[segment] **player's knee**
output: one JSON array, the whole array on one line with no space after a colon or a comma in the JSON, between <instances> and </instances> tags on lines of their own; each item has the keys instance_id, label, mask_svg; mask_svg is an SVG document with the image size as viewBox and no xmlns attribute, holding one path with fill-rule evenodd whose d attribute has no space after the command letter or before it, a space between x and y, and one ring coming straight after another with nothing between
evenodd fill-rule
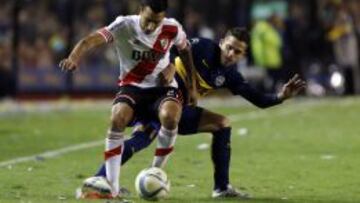
<instances>
[{"instance_id":1,"label":"player's knee","mask_svg":"<svg viewBox=\"0 0 360 203\"><path fill-rule=\"evenodd\" d=\"M176 113L163 110L162 112L161 110L159 117L162 125L166 128L171 130L176 128L179 122L179 119Z\"/></svg>"},{"instance_id":2,"label":"player's knee","mask_svg":"<svg viewBox=\"0 0 360 203\"><path fill-rule=\"evenodd\" d=\"M114 112L113 112L110 119L111 119L111 125L112 129L115 129L120 131L124 129L125 129L125 128L127 124L127 120L128 120L122 113Z\"/></svg>"},{"instance_id":3,"label":"player's knee","mask_svg":"<svg viewBox=\"0 0 360 203\"><path fill-rule=\"evenodd\" d=\"M177 106L178 104L166 104L161 107L164 107L160 109L159 116L161 123L164 127L170 130L175 129L177 126L179 122L181 114L181 107ZM174 103L173 101L172 103Z\"/></svg>"},{"instance_id":4,"label":"player's knee","mask_svg":"<svg viewBox=\"0 0 360 203\"><path fill-rule=\"evenodd\" d=\"M130 106L129 106L125 104L118 104L113 107L110 120L111 120L111 125L112 129L116 129L118 131L123 131L132 118L133 112L133 111Z\"/></svg>"},{"instance_id":5,"label":"player's knee","mask_svg":"<svg viewBox=\"0 0 360 203\"><path fill-rule=\"evenodd\" d=\"M215 126L216 130L214 131L216 131L226 128L230 128L231 126L230 120L228 118L224 117L220 117L216 122L216 128Z\"/></svg>"}]
</instances>

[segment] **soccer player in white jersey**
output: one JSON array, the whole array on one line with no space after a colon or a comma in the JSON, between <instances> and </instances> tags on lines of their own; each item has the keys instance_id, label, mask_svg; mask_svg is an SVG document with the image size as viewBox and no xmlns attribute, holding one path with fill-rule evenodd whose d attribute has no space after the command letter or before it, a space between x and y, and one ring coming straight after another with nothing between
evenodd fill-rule
<instances>
[{"instance_id":1,"label":"soccer player in white jersey","mask_svg":"<svg viewBox=\"0 0 360 203\"><path fill-rule=\"evenodd\" d=\"M154 114L159 118L162 126L159 133L157 146L152 166L163 167L173 147L177 133L177 127L181 114L182 108L175 80L163 86L162 81L171 81L161 73L169 66L169 50L174 45L178 48L191 76L195 75L190 47L187 43L186 35L181 26L176 20L164 17L167 6L167 0L141 0L141 6L139 15L119 16L114 22L81 40L72 51L68 58L61 61L59 65L63 70L72 71L78 67L80 61L87 52L109 42L114 45L120 62L119 91L113 103L110 128L107 133L105 148L105 159L107 180L111 187L111 193L89 193L83 198L114 198L120 196L120 164L124 147L124 130L134 117L145 113L149 115ZM191 95L196 95L195 85L189 76L190 87L193 91Z\"/></svg>"}]
</instances>

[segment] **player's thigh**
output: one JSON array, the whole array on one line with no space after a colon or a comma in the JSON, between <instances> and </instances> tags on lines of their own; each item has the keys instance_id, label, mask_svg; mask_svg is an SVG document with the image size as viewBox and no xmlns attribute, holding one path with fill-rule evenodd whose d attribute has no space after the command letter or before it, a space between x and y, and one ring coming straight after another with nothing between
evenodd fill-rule
<instances>
[{"instance_id":1,"label":"player's thigh","mask_svg":"<svg viewBox=\"0 0 360 203\"><path fill-rule=\"evenodd\" d=\"M222 115L205 109L202 112L200 119L198 128L198 132L215 132L224 128L230 127L230 123L229 119Z\"/></svg>"},{"instance_id":2,"label":"player's thigh","mask_svg":"<svg viewBox=\"0 0 360 203\"><path fill-rule=\"evenodd\" d=\"M114 104L112 108L111 115L111 120L112 128L114 128L118 130L122 130L126 128L126 127L130 122L133 118L134 114L134 109L127 103L123 102L119 102L115 104Z\"/></svg>"},{"instance_id":3,"label":"player's thigh","mask_svg":"<svg viewBox=\"0 0 360 203\"><path fill-rule=\"evenodd\" d=\"M119 130L123 130L129 123L133 118L135 113L135 109L137 109L141 100L141 93L139 89L135 87L129 86L124 86L119 89L119 90L113 102L113 105L111 115L112 128L116 128Z\"/></svg>"},{"instance_id":4,"label":"player's thigh","mask_svg":"<svg viewBox=\"0 0 360 203\"><path fill-rule=\"evenodd\" d=\"M179 131L178 131L180 135L189 135L196 134L198 131L199 124L203 109L202 107L185 105L186 106L183 106L181 118L179 124Z\"/></svg>"}]
</instances>

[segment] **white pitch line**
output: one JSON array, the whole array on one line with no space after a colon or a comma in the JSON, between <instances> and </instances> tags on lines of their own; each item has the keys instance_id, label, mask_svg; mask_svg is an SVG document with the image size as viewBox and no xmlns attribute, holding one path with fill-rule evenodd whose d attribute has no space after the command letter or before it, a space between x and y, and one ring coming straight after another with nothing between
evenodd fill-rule
<instances>
[{"instance_id":1,"label":"white pitch line","mask_svg":"<svg viewBox=\"0 0 360 203\"><path fill-rule=\"evenodd\" d=\"M39 154L25 157L21 157L6 161L0 162L0 168L5 167L12 165L14 165L25 162L34 161L44 158L44 159L48 158L52 158L76 151L77 151L94 147L100 146L104 144L104 141L94 141L92 142L84 143L67 147L63 148L57 150L49 151Z\"/></svg>"}]
</instances>

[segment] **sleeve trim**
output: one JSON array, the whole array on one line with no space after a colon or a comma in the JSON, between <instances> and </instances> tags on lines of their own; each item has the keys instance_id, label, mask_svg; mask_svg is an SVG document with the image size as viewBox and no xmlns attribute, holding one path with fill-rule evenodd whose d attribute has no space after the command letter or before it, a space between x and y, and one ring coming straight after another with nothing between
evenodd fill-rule
<instances>
[{"instance_id":1,"label":"sleeve trim","mask_svg":"<svg viewBox=\"0 0 360 203\"><path fill-rule=\"evenodd\" d=\"M96 32L98 33L103 36L103 38L107 41L105 42L109 43L113 42L114 38L111 32L109 31L105 28L105 27L101 29Z\"/></svg>"}]
</instances>

